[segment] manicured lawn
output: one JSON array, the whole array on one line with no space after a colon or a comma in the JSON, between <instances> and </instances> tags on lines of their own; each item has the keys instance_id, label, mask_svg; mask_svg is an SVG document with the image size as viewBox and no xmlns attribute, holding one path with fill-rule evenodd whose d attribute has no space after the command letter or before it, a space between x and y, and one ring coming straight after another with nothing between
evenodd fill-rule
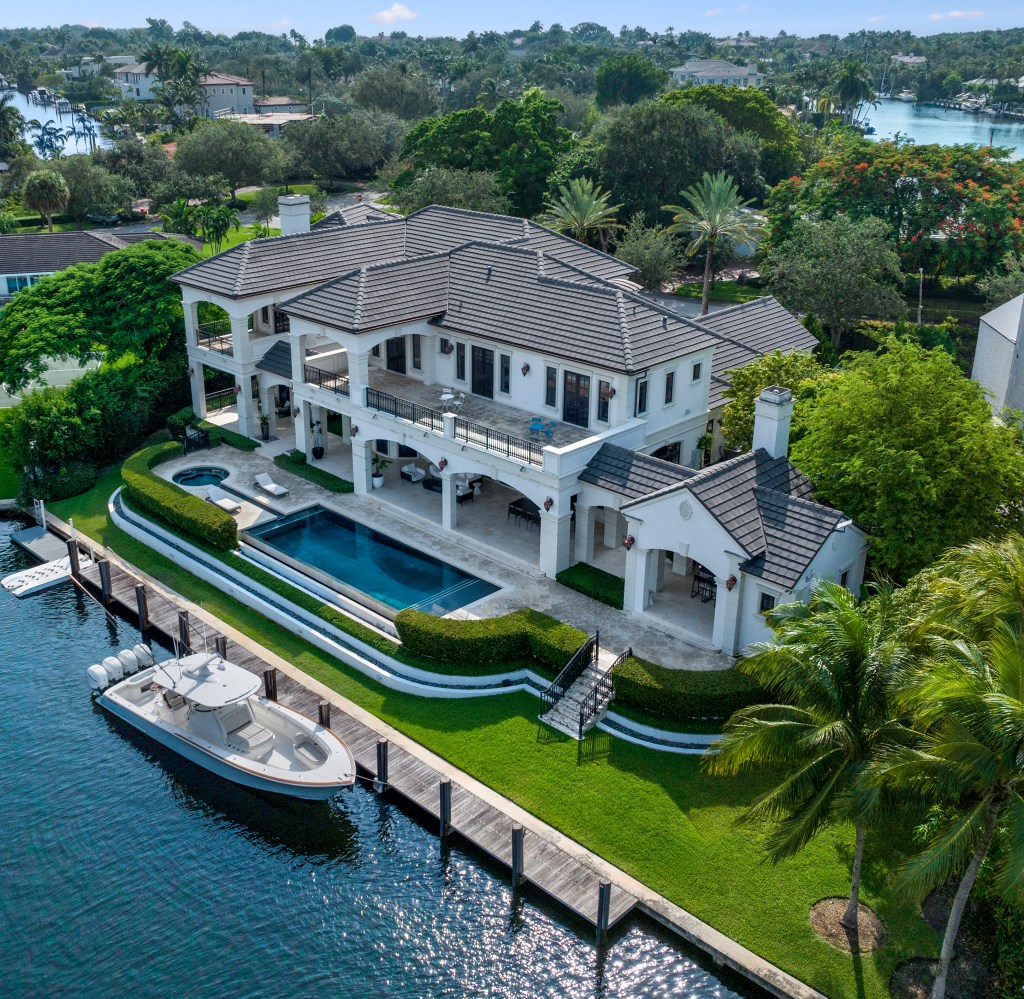
<instances>
[{"instance_id":1,"label":"manicured lawn","mask_svg":"<svg viewBox=\"0 0 1024 999\"><path fill-rule=\"evenodd\" d=\"M711 302L726 302L739 304L754 300L768 294L763 288L759 288L746 284L740 284L734 281L716 281L711 289ZM702 282L677 286L676 295L683 297L701 299L703 288Z\"/></svg>"},{"instance_id":2,"label":"manicured lawn","mask_svg":"<svg viewBox=\"0 0 1024 999\"><path fill-rule=\"evenodd\" d=\"M884 918L891 936L882 950L855 961L818 941L808 924L808 907L820 897L844 894L848 887L852 833L846 829L822 834L797 858L774 867L762 861L763 827L733 825L764 784L749 778L725 779L704 777L695 758L651 751L599 734L583 750L574 742L537 727L538 700L525 693L491 698L440 701L391 691L361 676L171 563L114 527L107 518L106 500L119 483L118 469L108 471L88 494L50 506L60 518L74 516L76 528L118 551L123 557L339 692L760 954L834 999L886 999L892 968L905 956L937 953L939 936L925 926L914 903L892 884L895 844L906 843L906 831L884 830L869 837L862 898Z\"/></svg>"},{"instance_id":3,"label":"manicured lawn","mask_svg":"<svg viewBox=\"0 0 1024 999\"><path fill-rule=\"evenodd\" d=\"M238 230L231 230L220 246L220 252L224 252L232 247L253 239L255 238L249 226L244 225ZM203 257L210 257L216 254L212 243L205 243L203 249ZM275 236L280 234L280 229L270 229L270 234Z\"/></svg>"}]
</instances>

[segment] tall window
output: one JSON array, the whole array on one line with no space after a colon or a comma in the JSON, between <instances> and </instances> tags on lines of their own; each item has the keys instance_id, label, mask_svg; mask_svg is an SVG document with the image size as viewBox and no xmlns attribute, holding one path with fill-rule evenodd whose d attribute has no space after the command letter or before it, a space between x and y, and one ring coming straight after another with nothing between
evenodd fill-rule
<instances>
[{"instance_id":1,"label":"tall window","mask_svg":"<svg viewBox=\"0 0 1024 999\"><path fill-rule=\"evenodd\" d=\"M552 366L546 366L546 378L545 405L553 407L556 405L557 395L557 369Z\"/></svg>"},{"instance_id":2,"label":"tall window","mask_svg":"<svg viewBox=\"0 0 1024 999\"><path fill-rule=\"evenodd\" d=\"M597 420L601 422L608 422L609 418L610 383L601 379L599 383L598 401Z\"/></svg>"},{"instance_id":3,"label":"tall window","mask_svg":"<svg viewBox=\"0 0 1024 999\"><path fill-rule=\"evenodd\" d=\"M507 394L510 393L510 375L511 359L510 355L500 354L500 392Z\"/></svg>"},{"instance_id":4,"label":"tall window","mask_svg":"<svg viewBox=\"0 0 1024 999\"><path fill-rule=\"evenodd\" d=\"M666 373L665 382L665 404L668 405L672 403L674 398L674 382L675 372L671 371Z\"/></svg>"},{"instance_id":5,"label":"tall window","mask_svg":"<svg viewBox=\"0 0 1024 999\"><path fill-rule=\"evenodd\" d=\"M275 310L274 317L274 324L275 334L288 333L290 329L290 322L287 316Z\"/></svg>"},{"instance_id":6,"label":"tall window","mask_svg":"<svg viewBox=\"0 0 1024 999\"><path fill-rule=\"evenodd\" d=\"M381 352L380 345L376 343L371 349L371 355L378 358L381 356Z\"/></svg>"},{"instance_id":7,"label":"tall window","mask_svg":"<svg viewBox=\"0 0 1024 999\"><path fill-rule=\"evenodd\" d=\"M776 601L775 596L762 592L760 595L759 607L760 613L765 614L770 612L775 609Z\"/></svg>"},{"instance_id":8,"label":"tall window","mask_svg":"<svg viewBox=\"0 0 1024 999\"><path fill-rule=\"evenodd\" d=\"M416 370L420 370L422 366L422 347L420 334L412 334L412 367Z\"/></svg>"},{"instance_id":9,"label":"tall window","mask_svg":"<svg viewBox=\"0 0 1024 999\"><path fill-rule=\"evenodd\" d=\"M635 411L634 415L638 416L647 412L648 408L648 381L645 379L637 382L635 405Z\"/></svg>"},{"instance_id":10,"label":"tall window","mask_svg":"<svg viewBox=\"0 0 1024 999\"><path fill-rule=\"evenodd\" d=\"M269 306L263 306L261 312L262 320L264 324L269 324Z\"/></svg>"},{"instance_id":11,"label":"tall window","mask_svg":"<svg viewBox=\"0 0 1024 999\"><path fill-rule=\"evenodd\" d=\"M450 342L448 338L443 337L439 339L439 352L443 354L449 354L449 346Z\"/></svg>"},{"instance_id":12,"label":"tall window","mask_svg":"<svg viewBox=\"0 0 1024 999\"><path fill-rule=\"evenodd\" d=\"M702 364L699 362L692 365L692 380L695 382L700 380L702 376Z\"/></svg>"},{"instance_id":13,"label":"tall window","mask_svg":"<svg viewBox=\"0 0 1024 999\"><path fill-rule=\"evenodd\" d=\"M456 344L456 378L463 381L466 379L466 352L464 343L460 342Z\"/></svg>"}]
</instances>

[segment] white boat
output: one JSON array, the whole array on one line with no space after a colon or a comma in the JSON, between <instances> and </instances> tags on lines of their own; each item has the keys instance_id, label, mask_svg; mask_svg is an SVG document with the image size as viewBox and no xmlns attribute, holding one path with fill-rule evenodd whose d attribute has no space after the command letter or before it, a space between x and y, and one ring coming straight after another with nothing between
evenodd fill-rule
<instances>
[{"instance_id":1,"label":"white boat","mask_svg":"<svg viewBox=\"0 0 1024 999\"><path fill-rule=\"evenodd\" d=\"M156 664L147 645L137 645L88 668L88 677L104 708L158 742L212 772L244 786L305 799L323 800L354 783L356 766L350 751L336 734L304 716L258 694L260 682L256 676L213 653L198 653Z\"/></svg>"}]
</instances>

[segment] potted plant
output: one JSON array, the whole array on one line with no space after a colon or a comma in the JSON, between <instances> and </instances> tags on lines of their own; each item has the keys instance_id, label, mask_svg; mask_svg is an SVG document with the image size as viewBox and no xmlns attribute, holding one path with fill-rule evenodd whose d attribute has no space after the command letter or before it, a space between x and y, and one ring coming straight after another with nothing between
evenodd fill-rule
<instances>
[{"instance_id":1,"label":"potted plant","mask_svg":"<svg viewBox=\"0 0 1024 999\"><path fill-rule=\"evenodd\" d=\"M260 425L261 439L265 442L270 440L270 419L268 414L265 413L260 415L259 420Z\"/></svg>"},{"instance_id":2,"label":"potted plant","mask_svg":"<svg viewBox=\"0 0 1024 999\"><path fill-rule=\"evenodd\" d=\"M703 460L702 465L705 466L711 464L711 454L714 444L714 435L710 432L706 432L699 437L697 441L697 446L703 455Z\"/></svg>"},{"instance_id":3,"label":"potted plant","mask_svg":"<svg viewBox=\"0 0 1024 999\"><path fill-rule=\"evenodd\" d=\"M374 453L372 456L372 474L371 479L373 488L379 488L383 485L384 479L384 471L390 466L391 461L378 454Z\"/></svg>"},{"instance_id":4,"label":"potted plant","mask_svg":"<svg viewBox=\"0 0 1024 999\"><path fill-rule=\"evenodd\" d=\"M316 419L311 425L313 432L313 443L312 452L314 459L319 460L323 458L325 452L322 444L321 429L321 421Z\"/></svg>"}]
</instances>

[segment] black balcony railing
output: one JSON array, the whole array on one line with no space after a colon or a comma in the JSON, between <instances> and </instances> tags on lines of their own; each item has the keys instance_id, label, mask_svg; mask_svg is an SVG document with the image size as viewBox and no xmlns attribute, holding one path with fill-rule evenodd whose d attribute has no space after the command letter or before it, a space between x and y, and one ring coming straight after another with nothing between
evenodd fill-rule
<instances>
[{"instance_id":1,"label":"black balcony railing","mask_svg":"<svg viewBox=\"0 0 1024 999\"><path fill-rule=\"evenodd\" d=\"M217 320L212 322L204 323L196 327L196 333L198 346L228 355L233 354L231 329L229 320Z\"/></svg>"},{"instance_id":2,"label":"black balcony railing","mask_svg":"<svg viewBox=\"0 0 1024 999\"><path fill-rule=\"evenodd\" d=\"M526 464L543 466L543 448L540 444L500 432L479 424L460 418L455 418L454 437L458 441L472 444L513 460Z\"/></svg>"},{"instance_id":3,"label":"black balcony railing","mask_svg":"<svg viewBox=\"0 0 1024 999\"><path fill-rule=\"evenodd\" d=\"M444 430L443 414L439 411L431 409L372 388L366 388L366 408L375 409L397 418L442 434Z\"/></svg>"},{"instance_id":4,"label":"black balcony railing","mask_svg":"<svg viewBox=\"0 0 1024 999\"><path fill-rule=\"evenodd\" d=\"M306 383L346 396L350 395L349 375L337 373L306 364L304 368L304 379Z\"/></svg>"}]
</instances>

